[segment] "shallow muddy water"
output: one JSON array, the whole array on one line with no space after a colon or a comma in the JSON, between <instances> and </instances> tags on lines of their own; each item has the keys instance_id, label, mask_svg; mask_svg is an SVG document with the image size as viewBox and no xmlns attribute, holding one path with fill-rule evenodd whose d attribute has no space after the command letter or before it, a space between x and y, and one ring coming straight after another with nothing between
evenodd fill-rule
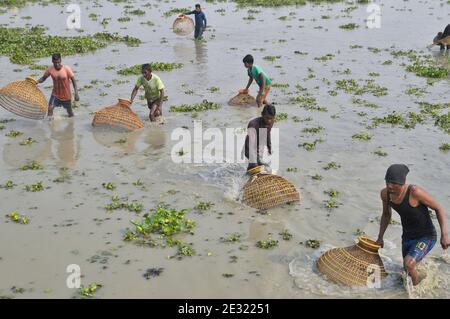
<instances>
[{"instance_id":1,"label":"shallow muddy water","mask_svg":"<svg viewBox=\"0 0 450 319\"><path fill-rule=\"evenodd\" d=\"M257 8L258 13L248 13L248 8L238 9L231 3L204 4L209 26L203 42L194 42L192 36L178 37L170 29L175 16L164 18L163 13L173 8L186 7L186 1L139 1L115 4L101 0L94 2L82 1L82 27L86 35L105 30L140 38L144 43L134 48L116 43L94 53L63 58L63 62L73 67L80 88L91 85L81 91L75 118L69 119L62 108L56 108L53 122L25 120L0 108L0 119L16 118L0 131L0 185L12 180L17 186L10 190L0 188L0 295L18 298L70 298L79 296L76 290L67 288L67 265L80 265L83 286L95 282L104 286L94 294L99 298L349 298L408 298L408 293L398 279L401 274L401 226L390 225L381 254L390 275L379 289L349 289L326 281L315 269L315 261L326 248L352 246L358 229L375 239L378 233L377 217L381 215L380 191L383 187L385 170L392 163L406 163L411 169L408 182L425 187L450 214L450 153L439 150L441 144L450 142L449 135L429 121L408 130L385 123L372 130L365 129L373 117L382 117L394 111L404 114L421 110L416 102L449 103L449 77L427 86L427 80L405 70L408 59L392 57L391 50L412 50L432 54L436 64L448 66L448 54L425 48L449 22L450 5L445 1L382 1L381 29L365 28L366 6L361 4L348 13L342 11L353 5L344 3L275 8ZM170 113L169 106L208 100L221 104L221 109L198 113L197 120L203 120L203 128L245 128L249 120L259 115L257 108L228 107L227 101L248 82L242 59L249 52L276 83L290 86L272 88L269 101L276 103L278 113L288 113L288 119L276 123L280 137L280 165L278 173L293 182L301 193L301 203L274 208L265 215L237 202L246 164L174 164L171 159L173 130L184 126L193 129L192 114ZM93 111L115 103L119 97L128 98L137 76L121 76L116 73L120 68L153 61L184 63L183 69L157 73L164 82L169 99L164 105L165 124L149 124L147 106L139 98L133 107L145 123L145 129L129 134L94 130L91 125ZM177 249L140 247L122 240L124 232L139 215L125 210L105 211L114 195L143 203L145 213L165 202L178 209L188 208L187 217L197 222L194 234L184 236L183 241L192 244L198 255L180 260L166 258ZM73 36L84 33L66 29L64 6L35 4L0 14L0 23L11 27L44 24L50 34ZM379 97L368 94L356 97L378 104L378 109L352 104L352 95L336 88L335 81L341 79L371 79L388 89L388 95ZM0 57L0 87L33 74L37 78L41 73L11 63L7 57ZM328 112L307 110L289 100L298 95L297 84L307 89ZM449 277L450 266L440 257L443 252L438 242L428 258L437 264L433 273L445 279ZM450 298L449 285L444 280L422 297ZM322 204L330 198L323 192L332 188L339 190L339 207L329 211ZM131 22L120 23L125 4L147 11L144 16L131 16ZM5 215L13 210L31 217L28 226L9 222ZM256 241L268 239L270 233L280 245L270 250L256 248ZM19 167L34 159L45 167L42 171L21 171ZM143 276L148 268L165 268L160 276L146 280ZM223 243L219 239L233 233L242 234L240 243ZM46 189L35 193L25 191L23 187L41 181ZM317 251L299 243L310 239L320 240L321 246ZM201 215L194 208L201 201L215 204ZM410 87L427 90L421 98L404 93ZM373 137L368 141L354 140L352 135L368 131ZM313 152L297 146L321 138ZM358 30L344 30L338 26L352 22L359 24ZM303 128L324 127L319 134L302 133ZM323 166L334 160L341 168L324 171ZM284 242L279 234L286 228L294 237ZM51 92L51 79L41 86L47 98ZM18 145L28 136L38 141L32 145ZM23 135L13 138L4 135L11 130L22 131ZM109 181L117 189L111 192L101 186ZM380 148L389 154L383 158L373 153ZM99 23L104 18L113 18L105 28ZM281 56L273 62L264 60L264 56ZM327 61L315 60L328 54L334 55ZM11 291L12 287L24 288L23 294ZM88 18L90 13L98 14L98 22ZM323 177L321 181L311 179L316 173ZM48 64L50 59L40 59L37 64ZM155 26L141 25L144 21L152 21ZM208 91L210 87L220 87L215 93ZM385 60L392 60L392 65L382 65ZM315 76L308 79L309 67ZM129 82L116 85L113 80ZM65 176L59 184L53 180ZM139 179L144 186L133 185ZM254 20L242 19L253 14ZM250 93L257 94L254 84ZM342 74L348 68L352 74ZM228 279L222 274L234 274Z\"/></svg>"}]
</instances>

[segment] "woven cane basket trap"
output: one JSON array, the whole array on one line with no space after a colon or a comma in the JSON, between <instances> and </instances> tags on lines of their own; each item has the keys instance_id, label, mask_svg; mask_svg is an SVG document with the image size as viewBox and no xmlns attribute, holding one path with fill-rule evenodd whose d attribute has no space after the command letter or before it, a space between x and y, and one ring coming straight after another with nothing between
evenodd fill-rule
<instances>
[{"instance_id":1,"label":"woven cane basket trap","mask_svg":"<svg viewBox=\"0 0 450 319\"><path fill-rule=\"evenodd\" d=\"M184 17L179 17L174 21L173 26L173 30L176 34L184 36L184 35L188 35L193 32L194 28L194 23L192 19L186 16L182 16Z\"/></svg>"},{"instance_id":2,"label":"woven cane basket trap","mask_svg":"<svg viewBox=\"0 0 450 319\"><path fill-rule=\"evenodd\" d=\"M247 105L252 106L256 106L257 104L257 102L255 98L248 94L240 93L228 101L230 102L227 103L231 106L245 106Z\"/></svg>"},{"instance_id":3,"label":"woven cane basket trap","mask_svg":"<svg viewBox=\"0 0 450 319\"><path fill-rule=\"evenodd\" d=\"M258 209L268 209L280 205L293 202L300 200L300 196L294 185L282 177L275 175L262 173L260 174L256 173L256 175L251 176L249 180L243 188L243 202L249 206Z\"/></svg>"},{"instance_id":4,"label":"woven cane basket trap","mask_svg":"<svg viewBox=\"0 0 450 319\"><path fill-rule=\"evenodd\" d=\"M379 273L381 279L387 276L382 260L378 253L380 247L372 240L366 237L359 237L357 244L349 247L332 249L324 253L317 261L317 269L329 279L334 282L343 284L347 286L366 286L368 282L369 277L373 277L372 273Z\"/></svg>"},{"instance_id":5,"label":"woven cane basket trap","mask_svg":"<svg viewBox=\"0 0 450 319\"><path fill-rule=\"evenodd\" d=\"M0 106L15 114L23 117L37 120L42 119L46 116L48 109L48 103L44 95L37 86L38 82L34 79L28 76L25 80L12 82L0 90Z\"/></svg>"},{"instance_id":6,"label":"woven cane basket trap","mask_svg":"<svg viewBox=\"0 0 450 319\"><path fill-rule=\"evenodd\" d=\"M138 117L136 113L130 108L131 101L124 99L119 99L117 104L112 106L106 107L95 113L95 115L92 124L94 126L110 126L114 127L121 128L128 131L134 131L144 127L143 123Z\"/></svg>"}]
</instances>

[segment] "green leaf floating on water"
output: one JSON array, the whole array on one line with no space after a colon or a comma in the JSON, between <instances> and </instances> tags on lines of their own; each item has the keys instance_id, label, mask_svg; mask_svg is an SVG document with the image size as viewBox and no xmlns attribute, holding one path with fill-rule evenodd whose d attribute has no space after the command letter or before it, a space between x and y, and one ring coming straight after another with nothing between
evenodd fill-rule
<instances>
[{"instance_id":1,"label":"green leaf floating on water","mask_svg":"<svg viewBox=\"0 0 450 319\"><path fill-rule=\"evenodd\" d=\"M152 62L154 63L150 63L152 68L152 71L171 71L175 69L179 69L185 66L181 63L176 63L156 62ZM124 76L135 75L141 75L142 73L142 64L138 64L130 67L119 70L117 73Z\"/></svg>"}]
</instances>

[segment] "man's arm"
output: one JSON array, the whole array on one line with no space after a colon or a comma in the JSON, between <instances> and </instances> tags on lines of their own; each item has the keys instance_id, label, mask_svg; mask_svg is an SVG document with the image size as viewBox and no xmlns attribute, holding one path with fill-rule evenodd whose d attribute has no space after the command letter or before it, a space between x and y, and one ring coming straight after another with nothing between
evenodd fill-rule
<instances>
[{"instance_id":1,"label":"man's arm","mask_svg":"<svg viewBox=\"0 0 450 319\"><path fill-rule=\"evenodd\" d=\"M46 81L46 80L49 76L48 72L45 72L43 76L38 80L38 83L42 83Z\"/></svg>"},{"instance_id":2,"label":"man's arm","mask_svg":"<svg viewBox=\"0 0 450 319\"><path fill-rule=\"evenodd\" d=\"M246 85L246 90L248 90L251 85L253 81L253 77L249 76L249 80L247 86Z\"/></svg>"},{"instance_id":3,"label":"man's arm","mask_svg":"<svg viewBox=\"0 0 450 319\"><path fill-rule=\"evenodd\" d=\"M74 76L71 77L73 78L71 78L74 90L74 95L75 101L79 101L79 97L77 84L76 80Z\"/></svg>"},{"instance_id":4,"label":"man's arm","mask_svg":"<svg viewBox=\"0 0 450 319\"><path fill-rule=\"evenodd\" d=\"M383 205L383 211L380 224L380 229L377 241L376 242L382 247L384 246L384 242L383 239L385 232L386 231L391 220L392 215L392 211L390 206L388 205L387 190L388 189L383 189L381 192L381 197Z\"/></svg>"},{"instance_id":5,"label":"man's arm","mask_svg":"<svg viewBox=\"0 0 450 319\"><path fill-rule=\"evenodd\" d=\"M139 88L140 87L136 85L133 90L131 96L131 102L133 103L134 100L138 92Z\"/></svg>"},{"instance_id":6,"label":"man's arm","mask_svg":"<svg viewBox=\"0 0 450 319\"><path fill-rule=\"evenodd\" d=\"M264 94L263 93L266 87L266 80L262 72L259 75L259 76L261 80L260 94Z\"/></svg>"},{"instance_id":7,"label":"man's arm","mask_svg":"<svg viewBox=\"0 0 450 319\"><path fill-rule=\"evenodd\" d=\"M441 232L441 245L443 249L447 249L450 245L450 240L448 236L448 231L446 218L445 214L444 209L435 199L424 190L419 187L414 186L411 193L413 197L423 204L435 211L440 226Z\"/></svg>"},{"instance_id":8,"label":"man's arm","mask_svg":"<svg viewBox=\"0 0 450 319\"><path fill-rule=\"evenodd\" d=\"M164 99L164 89L160 89L160 97L159 110L162 116L162 107Z\"/></svg>"},{"instance_id":9,"label":"man's arm","mask_svg":"<svg viewBox=\"0 0 450 319\"><path fill-rule=\"evenodd\" d=\"M207 15L203 14L204 28L208 27L207 26L207 21L206 16Z\"/></svg>"}]
</instances>

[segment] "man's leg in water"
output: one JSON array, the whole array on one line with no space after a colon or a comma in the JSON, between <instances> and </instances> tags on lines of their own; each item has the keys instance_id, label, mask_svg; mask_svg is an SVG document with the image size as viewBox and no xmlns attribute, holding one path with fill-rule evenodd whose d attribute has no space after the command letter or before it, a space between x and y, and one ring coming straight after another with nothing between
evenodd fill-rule
<instances>
[{"instance_id":1,"label":"man's leg in water","mask_svg":"<svg viewBox=\"0 0 450 319\"><path fill-rule=\"evenodd\" d=\"M403 240L402 247L404 259L404 267L407 272L411 277L414 286L419 284L420 280L419 275L416 269L417 264L431 251L435 244L436 240L432 238L423 238L415 240Z\"/></svg>"},{"instance_id":2,"label":"man's leg in water","mask_svg":"<svg viewBox=\"0 0 450 319\"><path fill-rule=\"evenodd\" d=\"M153 104L151 105L149 117L151 122L155 122L157 118L159 115L158 104L157 102L153 102Z\"/></svg>"}]
</instances>

